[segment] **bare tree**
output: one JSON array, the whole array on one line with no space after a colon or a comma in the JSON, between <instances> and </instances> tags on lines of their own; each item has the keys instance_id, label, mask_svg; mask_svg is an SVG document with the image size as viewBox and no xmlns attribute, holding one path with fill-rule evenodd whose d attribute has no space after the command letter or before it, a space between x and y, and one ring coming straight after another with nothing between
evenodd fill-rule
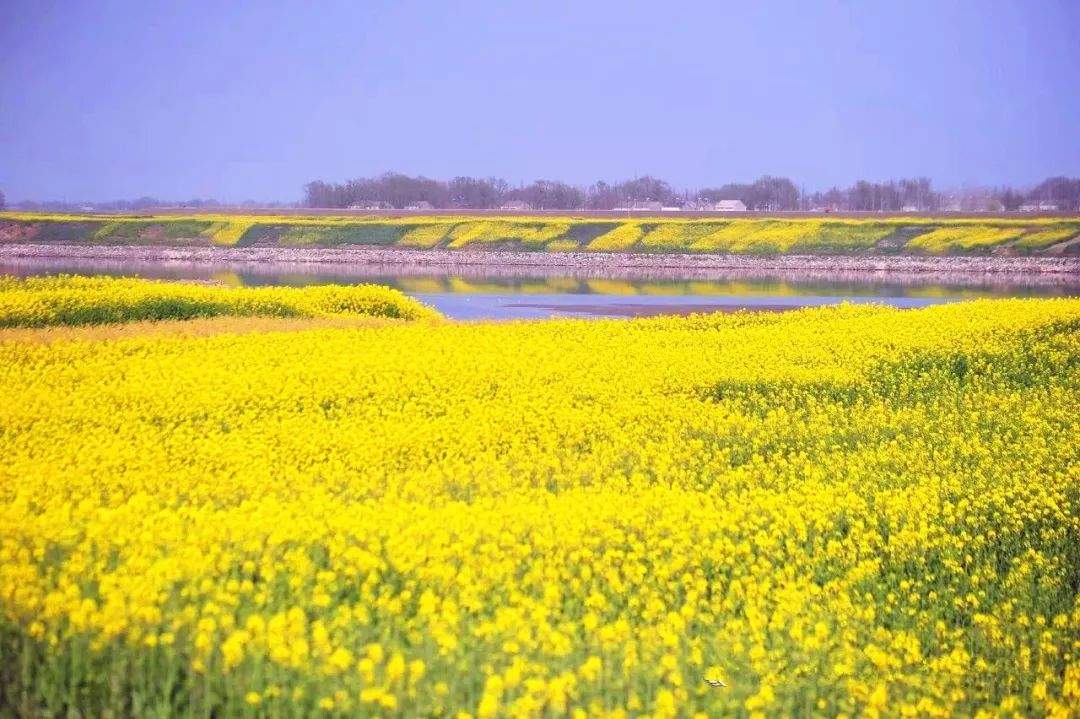
<instances>
[{"instance_id":1,"label":"bare tree","mask_svg":"<svg viewBox=\"0 0 1080 719\"><path fill-rule=\"evenodd\" d=\"M1031 201L1055 205L1059 211L1073 211L1080 210L1080 178L1070 178L1062 176L1047 179L1034 188L1027 198Z\"/></svg>"},{"instance_id":2,"label":"bare tree","mask_svg":"<svg viewBox=\"0 0 1080 719\"><path fill-rule=\"evenodd\" d=\"M1018 210L1023 203L1024 199L1024 195L1011 187L1004 187L997 191L995 198L1003 210L1008 211L1013 211Z\"/></svg>"},{"instance_id":3,"label":"bare tree","mask_svg":"<svg viewBox=\"0 0 1080 719\"><path fill-rule=\"evenodd\" d=\"M610 210L615 208L619 204L620 200L619 194L615 186L609 184L602 180L593 184L586 192L586 208L596 210Z\"/></svg>"},{"instance_id":4,"label":"bare tree","mask_svg":"<svg viewBox=\"0 0 1080 719\"><path fill-rule=\"evenodd\" d=\"M505 181L495 178L482 179L467 177L457 177L449 182L449 201L452 206L458 208L481 209L490 209L500 207L510 188Z\"/></svg>"},{"instance_id":5,"label":"bare tree","mask_svg":"<svg viewBox=\"0 0 1080 719\"><path fill-rule=\"evenodd\" d=\"M525 187L511 191L508 195L513 199L524 201L532 208L544 210L549 209L581 209L585 204L585 193L580 189L561 182L544 180L538 180Z\"/></svg>"}]
</instances>

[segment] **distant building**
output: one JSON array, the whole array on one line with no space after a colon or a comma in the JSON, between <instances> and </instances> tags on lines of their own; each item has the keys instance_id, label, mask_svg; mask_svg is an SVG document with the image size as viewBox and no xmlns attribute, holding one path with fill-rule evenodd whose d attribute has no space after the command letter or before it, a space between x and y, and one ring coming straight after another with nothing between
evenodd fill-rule
<instances>
[{"instance_id":1,"label":"distant building","mask_svg":"<svg viewBox=\"0 0 1080 719\"><path fill-rule=\"evenodd\" d=\"M615 211L661 211L664 209L661 202L653 201L635 201L626 206L623 206L614 208Z\"/></svg>"},{"instance_id":2,"label":"distant building","mask_svg":"<svg viewBox=\"0 0 1080 719\"><path fill-rule=\"evenodd\" d=\"M901 209L901 211L907 213L911 213L920 211L920 209L917 205L904 205Z\"/></svg>"},{"instance_id":3,"label":"distant building","mask_svg":"<svg viewBox=\"0 0 1080 719\"><path fill-rule=\"evenodd\" d=\"M406 210L419 211L423 211L435 209L431 202L424 200L422 200L411 204L405 207Z\"/></svg>"},{"instance_id":4,"label":"distant building","mask_svg":"<svg viewBox=\"0 0 1080 719\"><path fill-rule=\"evenodd\" d=\"M500 209L510 211L529 211L533 209L529 203L521 200L511 200L503 204Z\"/></svg>"},{"instance_id":5,"label":"distant building","mask_svg":"<svg viewBox=\"0 0 1080 719\"><path fill-rule=\"evenodd\" d=\"M739 200L722 200L714 203L700 201L696 203L692 203L685 209L689 209L707 212L743 212L747 211L745 204Z\"/></svg>"},{"instance_id":6,"label":"distant building","mask_svg":"<svg viewBox=\"0 0 1080 719\"><path fill-rule=\"evenodd\" d=\"M356 203L351 205L346 209L355 210L365 210L369 211L374 210L381 210L394 209L388 202L377 201L379 202L374 202Z\"/></svg>"},{"instance_id":7,"label":"distant building","mask_svg":"<svg viewBox=\"0 0 1080 719\"><path fill-rule=\"evenodd\" d=\"M681 212L683 208L678 206L664 206L660 208L662 212Z\"/></svg>"},{"instance_id":8,"label":"distant building","mask_svg":"<svg viewBox=\"0 0 1080 719\"><path fill-rule=\"evenodd\" d=\"M746 212L748 207L740 200L721 200L715 204L715 211L724 212Z\"/></svg>"},{"instance_id":9,"label":"distant building","mask_svg":"<svg viewBox=\"0 0 1080 719\"><path fill-rule=\"evenodd\" d=\"M1056 211L1058 210L1058 204L1047 202L1030 202L1021 205L1018 211L1025 212Z\"/></svg>"}]
</instances>

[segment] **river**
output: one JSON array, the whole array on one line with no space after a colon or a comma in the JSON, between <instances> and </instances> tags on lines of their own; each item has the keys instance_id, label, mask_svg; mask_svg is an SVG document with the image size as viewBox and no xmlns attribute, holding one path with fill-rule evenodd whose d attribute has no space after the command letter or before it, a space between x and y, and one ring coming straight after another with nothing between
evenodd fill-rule
<instances>
[{"instance_id":1,"label":"river","mask_svg":"<svg viewBox=\"0 0 1080 719\"><path fill-rule=\"evenodd\" d=\"M620 317L752 309L783 310L845 302L872 303L908 308L979 298L1080 296L1080 275L984 274L906 272L863 272L818 270L672 269L576 270L572 268L483 265L454 267L378 264L341 264L290 262L207 262L56 257L7 257L0 257L0 274L23 276L55 274L102 275L216 282L236 286L247 286L375 283L394 287L429 304L453 319L514 319L559 316Z\"/></svg>"}]
</instances>

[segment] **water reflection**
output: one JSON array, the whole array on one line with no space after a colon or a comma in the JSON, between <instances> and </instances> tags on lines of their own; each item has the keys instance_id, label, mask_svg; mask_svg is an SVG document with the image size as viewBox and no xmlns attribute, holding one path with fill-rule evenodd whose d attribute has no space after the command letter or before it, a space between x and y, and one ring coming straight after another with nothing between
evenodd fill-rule
<instances>
[{"instance_id":1,"label":"water reflection","mask_svg":"<svg viewBox=\"0 0 1080 719\"><path fill-rule=\"evenodd\" d=\"M1080 296L1080 277L1030 274L1005 277L995 274L749 269L664 269L620 268L616 274L608 270L558 268L535 266L444 266L440 265L212 262L13 257L0 261L0 273L23 276L61 273L210 281L236 286L378 283L394 287L432 304L453 318L536 317L565 314L611 316L734 310L743 308L782 309L847 301L874 301L905 307L984 297Z\"/></svg>"}]
</instances>

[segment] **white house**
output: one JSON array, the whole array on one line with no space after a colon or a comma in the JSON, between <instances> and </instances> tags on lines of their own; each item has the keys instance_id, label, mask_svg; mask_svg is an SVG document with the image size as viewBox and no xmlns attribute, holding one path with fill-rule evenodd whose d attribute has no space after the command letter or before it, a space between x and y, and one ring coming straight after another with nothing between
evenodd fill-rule
<instances>
[{"instance_id":1,"label":"white house","mask_svg":"<svg viewBox=\"0 0 1080 719\"><path fill-rule=\"evenodd\" d=\"M510 200L503 204L501 208L502 210L513 211L528 211L533 208L527 202L520 200Z\"/></svg>"},{"instance_id":2,"label":"white house","mask_svg":"<svg viewBox=\"0 0 1080 719\"><path fill-rule=\"evenodd\" d=\"M715 208L716 211L725 212L746 212L748 207L740 200L722 200L716 203Z\"/></svg>"},{"instance_id":3,"label":"white house","mask_svg":"<svg viewBox=\"0 0 1080 719\"><path fill-rule=\"evenodd\" d=\"M1058 206L1052 202L1031 202L1023 204L1019 207L1019 211L1023 212L1058 211Z\"/></svg>"},{"instance_id":4,"label":"white house","mask_svg":"<svg viewBox=\"0 0 1080 719\"><path fill-rule=\"evenodd\" d=\"M627 206L615 207L614 211L663 211L663 206L661 202L653 201L634 201Z\"/></svg>"},{"instance_id":5,"label":"white house","mask_svg":"<svg viewBox=\"0 0 1080 719\"><path fill-rule=\"evenodd\" d=\"M405 207L406 210L419 211L423 211L435 209L431 202L425 200L421 200Z\"/></svg>"}]
</instances>

